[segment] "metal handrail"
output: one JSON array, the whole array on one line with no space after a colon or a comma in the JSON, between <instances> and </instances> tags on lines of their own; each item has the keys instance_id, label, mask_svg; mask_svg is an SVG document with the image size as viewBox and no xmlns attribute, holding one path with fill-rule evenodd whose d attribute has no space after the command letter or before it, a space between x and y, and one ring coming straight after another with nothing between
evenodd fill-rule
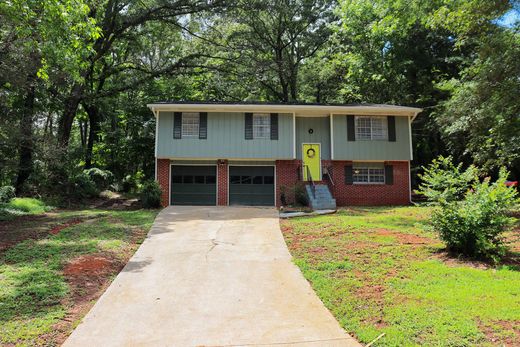
<instances>
[{"instance_id":1,"label":"metal handrail","mask_svg":"<svg viewBox=\"0 0 520 347\"><path fill-rule=\"evenodd\" d=\"M316 194L315 189L316 191L315 183L312 178L312 176L309 168L308 165L304 165L305 169L306 167L307 178L306 176L307 180L311 183L311 191L314 199L316 198Z\"/></svg>"},{"instance_id":2,"label":"metal handrail","mask_svg":"<svg viewBox=\"0 0 520 347\"><path fill-rule=\"evenodd\" d=\"M330 182L331 182L332 186L335 186L331 173L331 167L326 167L326 169L327 169L325 173L328 177Z\"/></svg>"}]
</instances>

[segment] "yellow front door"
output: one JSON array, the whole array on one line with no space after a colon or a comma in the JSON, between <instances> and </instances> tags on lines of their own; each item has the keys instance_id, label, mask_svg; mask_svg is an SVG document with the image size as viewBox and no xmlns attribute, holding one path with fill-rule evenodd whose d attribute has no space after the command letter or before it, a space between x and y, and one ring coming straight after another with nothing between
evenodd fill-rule
<instances>
[{"instance_id":1,"label":"yellow front door","mask_svg":"<svg viewBox=\"0 0 520 347\"><path fill-rule=\"evenodd\" d=\"M310 181L311 178L314 181L321 181L321 167L320 144L303 144L303 149L302 153L303 159L303 176L305 181ZM311 177L308 176L309 172Z\"/></svg>"}]
</instances>

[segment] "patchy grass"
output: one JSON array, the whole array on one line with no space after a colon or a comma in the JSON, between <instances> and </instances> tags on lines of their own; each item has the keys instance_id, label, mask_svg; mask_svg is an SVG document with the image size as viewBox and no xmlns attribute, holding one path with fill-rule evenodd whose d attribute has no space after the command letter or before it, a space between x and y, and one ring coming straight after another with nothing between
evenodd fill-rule
<instances>
[{"instance_id":1,"label":"patchy grass","mask_svg":"<svg viewBox=\"0 0 520 347\"><path fill-rule=\"evenodd\" d=\"M42 201L38 199L30 198L14 198L8 203L0 204L0 221L9 221L14 219L20 216L27 215L36 215L41 214L52 209L52 207L48 206Z\"/></svg>"},{"instance_id":2,"label":"patchy grass","mask_svg":"<svg viewBox=\"0 0 520 347\"><path fill-rule=\"evenodd\" d=\"M426 345L451 346L479 346L512 345L520 341L520 268L510 265L492 267L487 264L450 258L444 251L444 247L435 234L425 229L425 223L430 211L427 207L359 208L341 210L335 215L295 218L281 222L282 230L295 261L324 303L348 332L354 335L363 343L368 343L384 332L385 336L376 342L375 346L403 346ZM510 260L518 262L518 254L511 254Z\"/></svg>"},{"instance_id":3,"label":"patchy grass","mask_svg":"<svg viewBox=\"0 0 520 347\"><path fill-rule=\"evenodd\" d=\"M58 211L40 216L25 216L0 224L0 262L0 345L58 345L68 336L74 325L78 322L125 264L143 240L153 221L157 212L153 210L121 211L95 210L82 210L78 211Z\"/></svg>"}]
</instances>

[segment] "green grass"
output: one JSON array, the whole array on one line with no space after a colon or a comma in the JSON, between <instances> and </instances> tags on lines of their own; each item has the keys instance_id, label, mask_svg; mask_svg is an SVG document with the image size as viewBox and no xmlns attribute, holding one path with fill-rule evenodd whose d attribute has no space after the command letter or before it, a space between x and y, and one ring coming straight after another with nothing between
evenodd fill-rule
<instances>
[{"instance_id":1,"label":"green grass","mask_svg":"<svg viewBox=\"0 0 520 347\"><path fill-rule=\"evenodd\" d=\"M63 319L70 308L74 288L70 287L63 271L68 262L82 255L93 254L104 254L124 262L133 253L143 238L145 233L152 226L157 210L117 211L84 210L59 212L61 219L66 220L73 218L88 218L82 223L70 226L55 235L50 234L40 239L27 239L0 253L0 345L8 344L23 345L53 345L52 337L55 325ZM137 231L140 236L136 239Z\"/></svg>"},{"instance_id":2,"label":"green grass","mask_svg":"<svg viewBox=\"0 0 520 347\"><path fill-rule=\"evenodd\" d=\"M336 215L297 218L282 222L285 237L297 264L324 303L348 332L355 335L362 343L368 343L384 332L385 336L376 342L375 346L491 346L518 341L520 324L520 273L517 268L505 266L494 268L481 264L469 263L459 260L446 259L442 245L435 235L424 226L430 209L424 207L400 207L396 208L359 208L339 211Z\"/></svg>"},{"instance_id":3,"label":"green grass","mask_svg":"<svg viewBox=\"0 0 520 347\"><path fill-rule=\"evenodd\" d=\"M12 220L19 216L26 215L30 215L41 214L52 209L52 207L48 206L42 201L38 199L32 198L14 198L8 203L0 204L0 221L7 221Z\"/></svg>"}]
</instances>

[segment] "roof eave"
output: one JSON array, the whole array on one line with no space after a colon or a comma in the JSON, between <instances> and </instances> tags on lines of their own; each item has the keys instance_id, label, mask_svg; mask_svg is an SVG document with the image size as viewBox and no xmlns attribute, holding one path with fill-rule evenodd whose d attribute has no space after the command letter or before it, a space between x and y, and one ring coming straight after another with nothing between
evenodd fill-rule
<instances>
[{"instance_id":1,"label":"roof eave","mask_svg":"<svg viewBox=\"0 0 520 347\"><path fill-rule=\"evenodd\" d=\"M385 115L408 116L413 120L423 109L411 107L387 105L363 105L349 106L327 105L292 105L246 104L190 104L186 103L180 104L170 103L161 103L159 104L148 104L147 107L151 109L154 114L158 111L171 111L198 112L202 111L211 112L268 112L287 113L308 114L334 114Z\"/></svg>"}]
</instances>

